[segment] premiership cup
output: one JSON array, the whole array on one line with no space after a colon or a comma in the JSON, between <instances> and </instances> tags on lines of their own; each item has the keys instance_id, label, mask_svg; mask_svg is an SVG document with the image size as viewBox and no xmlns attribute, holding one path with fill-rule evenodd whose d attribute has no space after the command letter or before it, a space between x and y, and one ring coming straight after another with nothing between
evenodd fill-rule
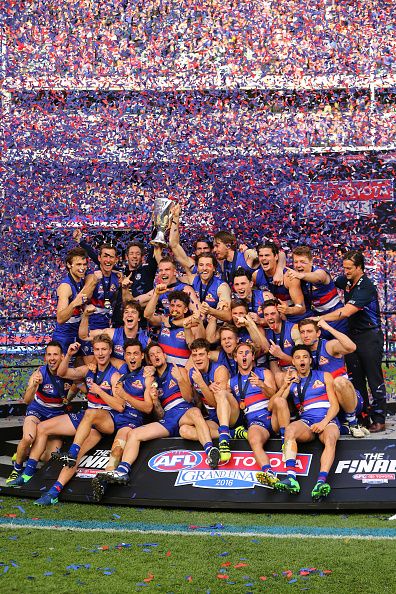
<instances>
[{"instance_id":1,"label":"premiership cup","mask_svg":"<svg viewBox=\"0 0 396 594\"><path fill-rule=\"evenodd\" d=\"M167 243L165 239L165 233L167 229L170 219L170 213L173 201L166 198L156 197L154 201L153 223L156 233L152 240L150 242L151 245L162 247L166 247Z\"/></svg>"}]
</instances>

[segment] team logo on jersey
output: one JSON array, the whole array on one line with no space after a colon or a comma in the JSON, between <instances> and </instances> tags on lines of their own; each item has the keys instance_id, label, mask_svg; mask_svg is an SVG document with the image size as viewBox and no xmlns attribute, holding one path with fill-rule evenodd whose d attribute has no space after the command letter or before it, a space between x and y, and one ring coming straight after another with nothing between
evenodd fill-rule
<instances>
[{"instance_id":1,"label":"team logo on jersey","mask_svg":"<svg viewBox=\"0 0 396 594\"><path fill-rule=\"evenodd\" d=\"M170 329L165 327L163 329L162 327L161 334L162 336L169 337L170 335Z\"/></svg>"},{"instance_id":2,"label":"team logo on jersey","mask_svg":"<svg viewBox=\"0 0 396 594\"><path fill-rule=\"evenodd\" d=\"M114 353L118 355L122 355L122 357L124 353L123 348L121 345L115 345L113 349Z\"/></svg>"},{"instance_id":3,"label":"team logo on jersey","mask_svg":"<svg viewBox=\"0 0 396 594\"><path fill-rule=\"evenodd\" d=\"M315 389L319 388L324 387L324 383L323 382L319 380L315 380L315 381L312 386L313 389Z\"/></svg>"},{"instance_id":4,"label":"team logo on jersey","mask_svg":"<svg viewBox=\"0 0 396 594\"><path fill-rule=\"evenodd\" d=\"M132 384L132 387L137 389L141 389L143 388L143 384L142 384L141 380L137 379L139 380L135 380Z\"/></svg>"},{"instance_id":5,"label":"team logo on jersey","mask_svg":"<svg viewBox=\"0 0 396 594\"><path fill-rule=\"evenodd\" d=\"M292 343L289 343L291 342L287 339L285 339L284 344L284 348L288 348L292 347Z\"/></svg>"},{"instance_id":6,"label":"team logo on jersey","mask_svg":"<svg viewBox=\"0 0 396 594\"><path fill-rule=\"evenodd\" d=\"M106 380L104 380L100 385L101 388L105 390L107 389L111 389L111 384Z\"/></svg>"},{"instance_id":7,"label":"team logo on jersey","mask_svg":"<svg viewBox=\"0 0 396 594\"><path fill-rule=\"evenodd\" d=\"M175 380L173 379L171 379L169 383L169 384L168 388L170 389L176 386L177 386L177 384Z\"/></svg>"},{"instance_id":8,"label":"team logo on jersey","mask_svg":"<svg viewBox=\"0 0 396 594\"><path fill-rule=\"evenodd\" d=\"M44 384L43 389L44 392L50 393L52 394L54 392L54 388L52 384Z\"/></svg>"},{"instance_id":9,"label":"team logo on jersey","mask_svg":"<svg viewBox=\"0 0 396 594\"><path fill-rule=\"evenodd\" d=\"M113 282L110 287L110 292L115 292L117 289L116 285Z\"/></svg>"},{"instance_id":10,"label":"team logo on jersey","mask_svg":"<svg viewBox=\"0 0 396 594\"><path fill-rule=\"evenodd\" d=\"M171 450L154 455L148 462L149 468L156 472L177 472L175 486L191 485L198 488L219 489L250 489L256 487L267 488L256 481L256 473L260 468L251 452L245 451L233 451L231 461L215 470L210 468L205 454L186 450ZM312 454L298 454L296 462L296 472L298 476L308 476L312 458ZM276 474L286 475L287 471L280 452L267 452L270 459L271 466Z\"/></svg>"},{"instance_id":11,"label":"team logo on jersey","mask_svg":"<svg viewBox=\"0 0 396 594\"><path fill-rule=\"evenodd\" d=\"M184 340L185 339L185 335L184 330L181 330L176 333L176 338L180 340Z\"/></svg>"},{"instance_id":12,"label":"team logo on jersey","mask_svg":"<svg viewBox=\"0 0 396 594\"><path fill-rule=\"evenodd\" d=\"M329 363L329 359L328 359L323 356L321 356L319 361L319 365L327 365Z\"/></svg>"}]
</instances>

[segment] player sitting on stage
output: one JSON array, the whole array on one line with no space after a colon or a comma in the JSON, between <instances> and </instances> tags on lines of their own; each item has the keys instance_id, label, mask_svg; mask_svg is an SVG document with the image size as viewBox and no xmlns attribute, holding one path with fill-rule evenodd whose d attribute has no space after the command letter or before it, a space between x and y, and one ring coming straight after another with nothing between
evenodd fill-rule
<instances>
[{"instance_id":1,"label":"player sitting on stage","mask_svg":"<svg viewBox=\"0 0 396 594\"><path fill-rule=\"evenodd\" d=\"M334 381L330 373L311 369L312 357L309 347L302 345L298 345L293 348L292 355L292 362L297 372L290 369L285 375L283 391L279 391L277 397L286 398L291 395L299 413L299 419L289 424L285 430L284 454L286 462L287 478L274 484L275 489L294 494L300 493L300 485L296 479L297 442L308 442L313 440L317 434L324 447L320 462L320 470L317 481L311 494L313 500L317 501L331 493L331 488L327 481L327 477L334 460L336 444L340 434L338 422L336 418L339 408L334 389Z\"/></svg>"},{"instance_id":2,"label":"player sitting on stage","mask_svg":"<svg viewBox=\"0 0 396 594\"><path fill-rule=\"evenodd\" d=\"M165 354L161 346L151 343L147 349L147 356L150 364L154 367L156 372L155 376L159 389L150 391L153 398L154 413L160 418L159 422L154 422L136 429L129 434L126 443L122 460L117 469L104 474L103 479L109 483L124 484L129 483L129 472L132 465L138 457L141 442L148 441L159 438L179 436L179 427L184 424L189 424L195 426L199 440L203 447L207 456L208 463L211 468L216 468L220 458L220 451L213 445L208 426L199 409L192 404L192 390L187 378L187 371L180 367L167 363Z\"/></svg>"}]
</instances>

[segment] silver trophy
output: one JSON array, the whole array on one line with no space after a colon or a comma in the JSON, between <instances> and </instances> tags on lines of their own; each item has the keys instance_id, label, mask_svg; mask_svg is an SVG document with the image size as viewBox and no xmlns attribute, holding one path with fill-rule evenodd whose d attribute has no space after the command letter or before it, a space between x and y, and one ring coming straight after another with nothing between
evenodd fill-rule
<instances>
[{"instance_id":1,"label":"silver trophy","mask_svg":"<svg viewBox=\"0 0 396 594\"><path fill-rule=\"evenodd\" d=\"M153 223L156 233L152 240L150 242L151 245L162 247L166 247L167 243L165 239L165 233L168 227L170 220L170 213L173 202L172 200L166 198L156 197L154 201Z\"/></svg>"}]
</instances>

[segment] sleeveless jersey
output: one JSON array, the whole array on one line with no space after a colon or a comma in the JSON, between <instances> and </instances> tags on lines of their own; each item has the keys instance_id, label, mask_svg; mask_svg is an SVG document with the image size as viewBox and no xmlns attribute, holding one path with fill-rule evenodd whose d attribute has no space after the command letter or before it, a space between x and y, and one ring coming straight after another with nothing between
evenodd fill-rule
<instances>
[{"instance_id":1,"label":"sleeveless jersey","mask_svg":"<svg viewBox=\"0 0 396 594\"><path fill-rule=\"evenodd\" d=\"M312 367L313 369L331 373L334 378L339 377L344 377L348 379L348 374L346 369L344 357L334 357L328 353L326 346L328 341L323 339L319 338L317 351L312 351L313 362Z\"/></svg>"},{"instance_id":2,"label":"sleeveless jersey","mask_svg":"<svg viewBox=\"0 0 396 594\"><path fill-rule=\"evenodd\" d=\"M277 299L288 306L293 306L293 302L291 298L290 294L288 290L284 284L280 285L274 284L273 280L273 276L268 276L260 266L256 278L256 284L261 290L265 290L265 288L261 289L261 286L267 287L266 290L270 291L274 296ZM308 317L311 313L307 306L307 311L301 314L287 315L287 319L292 322L296 322L303 318ZM284 275L288 270L284 267L283 271Z\"/></svg>"},{"instance_id":3,"label":"sleeveless jersey","mask_svg":"<svg viewBox=\"0 0 396 594\"><path fill-rule=\"evenodd\" d=\"M221 278L214 276L212 278L207 285L203 284L198 274L193 281L192 286L196 294L199 301L208 303L209 306L215 309L219 302L218 291L219 287L225 282Z\"/></svg>"},{"instance_id":4,"label":"sleeveless jersey","mask_svg":"<svg viewBox=\"0 0 396 594\"><path fill-rule=\"evenodd\" d=\"M243 412L247 417L247 421L254 413L268 409L269 398L263 394L262 390L260 387L252 385L249 380L250 373L246 375L239 372L230 379L230 386L232 391L239 404L243 401L244 407ZM255 367L252 371L258 376L260 380L264 381L265 376L263 368Z\"/></svg>"},{"instance_id":5,"label":"sleeveless jersey","mask_svg":"<svg viewBox=\"0 0 396 594\"><path fill-rule=\"evenodd\" d=\"M66 322L62 323L57 322L55 328L53 336L53 340L58 340L58 338L64 337L76 339L78 335L78 330L82 315L82 307L78 306L73 309L72 315ZM85 281L81 280L76 282L69 273L60 283L70 285L71 293L68 300L69 305L75 298L82 289Z\"/></svg>"},{"instance_id":6,"label":"sleeveless jersey","mask_svg":"<svg viewBox=\"0 0 396 594\"><path fill-rule=\"evenodd\" d=\"M220 265L221 272L221 276L222 280L231 286L233 281L233 276L237 268L241 268L240 267L253 273L255 270L248 265L245 259L244 253L235 250L233 259L231 262L227 260L223 260L223 266Z\"/></svg>"},{"instance_id":7,"label":"sleeveless jersey","mask_svg":"<svg viewBox=\"0 0 396 594\"><path fill-rule=\"evenodd\" d=\"M172 364L168 364L163 374L161 375L156 374L157 382L158 382L159 398L161 404L165 412L175 408L185 408L186 410L192 406L183 398L177 381L172 377L171 373L173 366Z\"/></svg>"},{"instance_id":8,"label":"sleeveless jersey","mask_svg":"<svg viewBox=\"0 0 396 594\"><path fill-rule=\"evenodd\" d=\"M112 315L112 306L115 302L119 285L120 287L118 276L113 271L108 278L104 276L98 281L91 298L91 302L96 308L96 312L89 317L89 325L90 329L101 329L109 327Z\"/></svg>"},{"instance_id":9,"label":"sleeveless jersey","mask_svg":"<svg viewBox=\"0 0 396 594\"><path fill-rule=\"evenodd\" d=\"M291 331L294 325L294 323L287 321L282 321L280 333L275 333L273 329L267 328L265 330L266 337L269 342L271 340L281 348L284 353L291 356L292 348L296 345L291 335ZM291 364L283 360L278 361L280 367L285 367ZM270 361L275 361L279 359L269 354L268 356Z\"/></svg>"},{"instance_id":10,"label":"sleeveless jersey","mask_svg":"<svg viewBox=\"0 0 396 594\"><path fill-rule=\"evenodd\" d=\"M103 372L98 371L94 372L89 370L86 376L86 382L88 389L86 397L88 401L88 408L98 408L108 410L112 410L112 407L104 402L98 395L94 394L90 391L90 387L94 382L106 393L111 396L112 392L111 380L114 373L119 373L119 371L109 363Z\"/></svg>"},{"instance_id":11,"label":"sleeveless jersey","mask_svg":"<svg viewBox=\"0 0 396 594\"><path fill-rule=\"evenodd\" d=\"M162 324L161 329L158 339L158 343L166 354L167 362L170 363L177 364L183 367L185 366L190 356L191 352L188 347L185 337L184 327L177 327L170 322L170 328Z\"/></svg>"},{"instance_id":12,"label":"sleeveless jersey","mask_svg":"<svg viewBox=\"0 0 396 594\"><path fill-rule=\"evenodd\" d=\"M231 377L237 373L237 364L234 358L232 357L228 357L228 356L222 348L219 352L218 360L217 363L219 366L222 365L229 371L230 377Z\"/></svg>"},{"instance_id":13,"label":"sleeveless jersey","mask_svg":"<svg viewBox=\"0 0 396 594\"><path fill-rule=\"evenodd\" d=\"M311 377L305 377L301 379L299 384L293 382L290 387L290 393L298 410L301 417L304 418L304 413L309 413L310 416L314 415L321 421L330 407L330 403L327 394L323 371L316 370L312 370Z\"/></svg>"},{"instance_id":14,"label":"sleeveless jersey","mask_svg":"<svg viewBox=\"0 0 396 594\"><path fill-rule=\"evenodd\" d=\"M192 377L194 370L192 367L189 371L189 376L190 382L193 387L201 399L207 410L210 418L211 417L216 414L216 408L208 404L202 392L199 387L194 381ZM208 370L205 372L201 372L203 379L208 386L214 382L215 371L217 370L220 365L210 360Z\"/></svg>"},{"instance_id":15,"label":"sleeveless jersey","mask_svg":"<svg viewBox=\"0 0 396 594\"><path fill-rule=\"evenodd\" d=\"M38 387L34 396L34 401L46 408L61 408L64 406L63 402L63 398L66 397L68 391L71 385L70 381L64 379L52 374L49 370L48 365L44 365L39 368L43 378L43 380Z\"/></svg>"},{"instance_id":16,"label":"sleeveless jersey","mask_svg":"<svg viewBox=\"0 0 396 594\"><path fill-rule=\"evenodd\" d=\"M128 373L123 377L122 381L122 385L125 391L131 396L135 399L140 402L144 402L144 392L146 387L145 380L144 375L143 377L144 368L139 368L139 369ZM143 415L142 411L136 410L130 403L126 401L125 404L125 409L133 409L135 417L140 424L143 424Z\"/></svg>"},{"instance_id":17,"label":"sleeveless jersey","mask_svg":"<svg viewBox=\"0 0 396 594\"><path fill-rule=\"evenodd\" d=\"M124 344L127 339L123 326L115 329L113 337L113 357L122 360L124 359ZM149 337L146 331L142 329L139 329L136 338L142 345L144 350L148 344Z\"/></svg>"},{"instance_id":18,"label":"sleeveless jersey","mask_svg":"<svg viewBox=\"0 0 396 594\"><path fill-rule=\"evenodd\" d=\"M176 290L181 291L187 286L190 286L186 283L181 282L172 283L172 284L168 286L168 290L164 294L160 295L158 300L157 307L157 313L165 315L169 315L169 293L170 293Z\"/></svg>"},{"instance_id":19,"label":"sleeveless jersey","mask_svg":"<svg viewBox=\"0 0 396 594\"><path fill-rule=\"evenodd\" d=\"M313 313L315 315L323 315L340 308L343 306L336 287L327 270L323 269L330 278L329 284L316 284L305 281L301 281L301 284L304 295L306 295ZM322 269L313 265L312 272Z\"/></svg>"}]
</instances>

